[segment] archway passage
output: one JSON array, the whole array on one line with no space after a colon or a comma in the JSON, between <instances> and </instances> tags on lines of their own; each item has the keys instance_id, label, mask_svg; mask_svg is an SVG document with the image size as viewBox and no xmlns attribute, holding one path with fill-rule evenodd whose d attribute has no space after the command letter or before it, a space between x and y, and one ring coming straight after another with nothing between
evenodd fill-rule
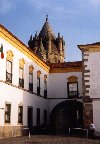
<instances>
[{"instance_id":1,"label":"archway passage","mask_svg":"<svg viewBox=\"0 0 100 144\"><path fill-rule=\"evenodd\" d=\"M50 120L51 130L53 134L68 134L68 129L70 128L83 127L83 104L81 102L73 100L67 100L65 101L60 103L56 106L55 107L52 111L50 115Z\"/></svg>"}]
</instances>

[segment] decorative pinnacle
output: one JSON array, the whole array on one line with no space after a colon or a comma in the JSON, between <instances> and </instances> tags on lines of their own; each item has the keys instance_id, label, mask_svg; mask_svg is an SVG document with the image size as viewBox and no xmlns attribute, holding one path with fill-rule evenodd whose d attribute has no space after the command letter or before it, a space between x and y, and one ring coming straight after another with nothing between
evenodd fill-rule
<instances>
[{"instance_id":1,"label":"decorative pinnacle","mask_svg":"<svg viewBox=\"0 0 100 144\"><path fill-rule=\"evenodd\" d=\"M48 13L46 16L46 23L48 20Z\"/></svg>"}]
</instances>

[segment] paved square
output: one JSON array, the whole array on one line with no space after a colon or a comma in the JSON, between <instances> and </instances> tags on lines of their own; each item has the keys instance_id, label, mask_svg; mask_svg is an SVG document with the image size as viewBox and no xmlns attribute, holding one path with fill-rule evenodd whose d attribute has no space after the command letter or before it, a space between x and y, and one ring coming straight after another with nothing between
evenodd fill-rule
<instances>
[{"instance_id":1,"label":"paved square","mask_svg":"<svg viewBox=\"0 0 100 144\"><path fill-rule=\"evenodd\" d=\"M0 144L100 144L100 140L95 140L83 138L70 137L60 136L55 136L49 135L51 136L39 135L34 135L30 137L30 138L26 136L27 137L23 137L9 138L0 140Z\"/></svg>"}]
</instances>

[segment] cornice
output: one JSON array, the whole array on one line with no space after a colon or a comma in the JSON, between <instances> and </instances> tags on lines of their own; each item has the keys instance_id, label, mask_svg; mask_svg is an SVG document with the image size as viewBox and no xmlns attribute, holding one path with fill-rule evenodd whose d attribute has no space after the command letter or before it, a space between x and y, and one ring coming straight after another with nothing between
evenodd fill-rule
<instances>
[{"instance_id":1,"label":"cornice","mask_svg":"<svg viewBox=\"0 0 100 144\"><path fill-rule=\"evenodd\" d=\"M82 45L78 45L78 47L82 52L86 51L91 52L100 52L100 43L94 43L92 44Z\"/></svg>"},{"instance_id":2,"label":"cornice","mask_svg":"<svg viewBox=\"0 0 100 144\"><path fill-rule=\"evenodd\" d=\"M82 61L74 61L76 62L71 62L57 63L52 63L48 64L50 67L50 73L61 73L74 72L82 72Z\"/></svg>"},{"instance_id":3,"label":"cornice","mask_svg":"<svg viewBox=\"0 0 100 144\"><path fill-rule=\"evenodd\" d=\"M62 73L75 72L82 72L82 67L69 67L71 68L65 67L67 68L56 68L50 69L50 73Z\"/></svg>"},{"instance_id":4,"label":"cornice","mask_svg":"<svg viewBox=\"0 0 100 144\"><path fill-rule=\"evenodd\" d=\"M5 39L6 41L12 45L17 49L23 53L28 57L35 62L40 66L46 70L48 73L50 69L50 68L51 67L47 66L47 64L38 58L32 51L33 50L31 50L21 41L15 36L10 32L3 26L0 24L0 37Z\"/></svg>"}]
</instances>

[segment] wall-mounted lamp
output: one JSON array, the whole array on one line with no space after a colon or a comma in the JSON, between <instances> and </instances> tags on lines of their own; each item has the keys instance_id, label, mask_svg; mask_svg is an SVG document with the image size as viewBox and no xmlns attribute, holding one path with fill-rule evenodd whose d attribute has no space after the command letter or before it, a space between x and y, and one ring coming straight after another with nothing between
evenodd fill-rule
<instances>
[{"instance_id":1,"label":"wall-mounted lamp","mask_svg":"<svg viewBox=\"0 0 100 144\"><path fill-rule=\"evenodd\" d=\"M4 108L0 108L0 109L4 110Z\"/></svg>"}]
</instances>

